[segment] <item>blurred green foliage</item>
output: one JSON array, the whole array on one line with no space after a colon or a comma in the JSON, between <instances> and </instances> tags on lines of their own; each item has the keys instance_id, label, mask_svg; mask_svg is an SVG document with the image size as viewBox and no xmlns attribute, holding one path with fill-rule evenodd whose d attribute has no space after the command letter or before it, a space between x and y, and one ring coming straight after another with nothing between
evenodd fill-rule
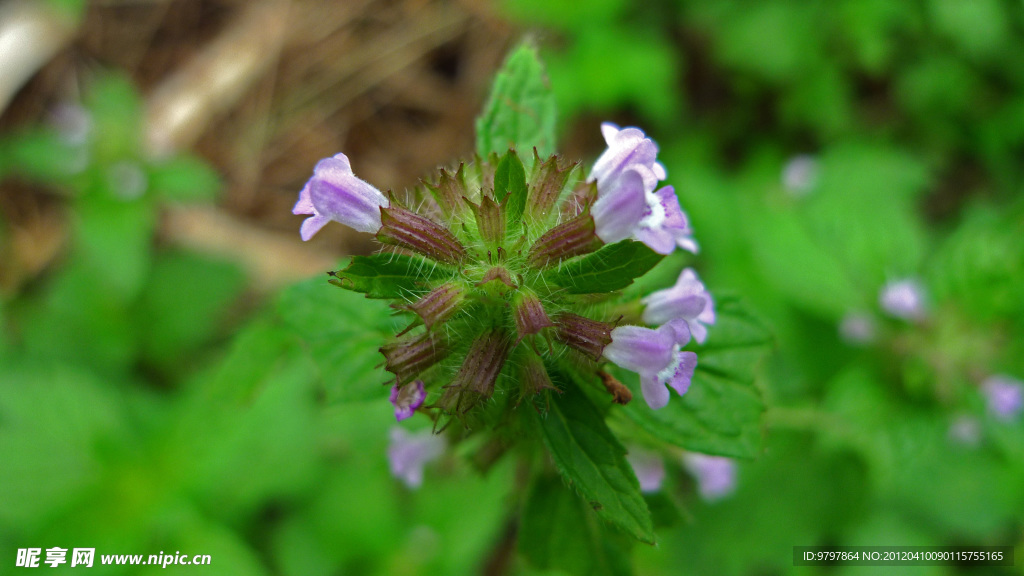
<instances>
[{"instance_id":1,"label":"blurred green foliage","mask_svg":"<svg viewBox=\"0 0 1024 576\"><path fill-rule=\"evenodd\" d=\"M381 336L398 328L384 305L312 280L293 287L247 316L244 276L235 264L156 245L155 226L163 202L211 202L220 186L215 170L189 155L156 162L141 155L140 100L128 80L115 75L96 77L82 105L93 125L85 142L70 142L51 126L0 136L0 176L29 180L65 197L73 236L66 254L42 279L0 300L0 544L7 564L16 548L96 546L98 553L152 554L172 550L213 555L209 574L468 574L499 565L520 574L790 574L792 545L1013 544L1024 558L1024 422L993 418L977 386L993 372L1024 378L1024 149L1024 4L1000 0L683 2L505 0L506 14L535 30L563 122L598 116L642 127L659 142L663 161L701 244L699 271L713 294L739 293L769 322L775 350L756 385L751 365L741 379L747 388L711 385L722 373L712 352L687 398L668 407L682 412L718 389L715 413L758 412L766 402L763 447L756 430L733 430L732 451L709 446L718 437L700 431L700 413L665 422L627 412L608 425L642 444L652 428L683 425L679 447L742 455L736 492L712 503L701 499L676 450L663 453L669 472L661 492L645 496L658 546L633 545L552 475L525 482L509 457L481 476L453 453L429 469L424 489L411 492L390 476L384 456L392 415L385 387L348 385L376 377ZM920 324L885 318L877 293L889 279L919 276L928 290L928 319ZM869 314L878 329L873 343L843 341L838 325L852 312ZM818 173L806 190L794 190L781 176L790 158L812 154ZM744 350L718 350L727 367L747 364ZM737 319L725 314L711 331L709 345ZM748 346L760 349L769 341L759 321ZM553 140L552 126L539 126L524 139ZM96 567L96 573L147 573L131 567ZM671 260L660 277L664 286L682 262ZM81 2L53 2L79 15ZM516 524L521 535L513 547L506 538ZM957 436L959 422L972 423L967 436ZM953 570L936 566L921 573L948 574ZM0 213L0 244L8 237Z\"/></svg>"}]
</instances>

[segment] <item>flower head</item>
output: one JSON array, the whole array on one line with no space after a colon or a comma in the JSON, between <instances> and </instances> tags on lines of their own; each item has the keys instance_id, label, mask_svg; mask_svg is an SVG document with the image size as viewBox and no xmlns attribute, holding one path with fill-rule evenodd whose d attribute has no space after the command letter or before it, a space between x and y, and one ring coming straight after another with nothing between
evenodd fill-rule
<instances>
[{"instance_id":1,"label":"flower head","mask_svg":"<svg viewBox=\"0 0 1024 576\"><path fill-rule=\"evenodd\" d=\"M1008 421L1024 411L1024 382L1005 375L994 375L987 378L982 384L981 389L987 400L989 412L999 419Z\"/></svg>"},{"instance_id":2,"label":"flower head","mask_svg":"<svg viewBox=\"0 0 1024 576\"><path fill-rule=\"evenodd\" d=\"M691 334L698 343L703 344L707 337L707 325L715 323L714 302L693 269L687 268L681 273L673 287L655 292L641 300L646 305L643 315L644 322L654 325L671 324L677 334L677 341L680 345L687 343Z\"/></svg>"},{"instance_id":3,"label":"flower head","mask_svg":"<svg viewBox=\"0 0 1024 576\"><path fill-rule=\"evenodd\" d=\"M670 396L666 384L682 396L688 391L693 376L697 361L696 353L680 351L675 330L668 324L656 330L637 326L621 326L611 330L611 343L604 348L603 353L605 358L621 367L639 374L643 396L650 408L657 410L667 405Z\"/></svg>"},{"instance_id":4,"label":"flower head","mask_svg":"<svg viewBox=\"0 0 1024 576\"><path fill-rule=\"evenodd\" d=\"M696 453L686 453L683 458L684 467L697 479L698 492L703 499L709 502L719 500L733 493L736 486L736 463L731 459L726 457L714 456Z\"/></svg>"},{"instance_id":5,"label":"flower head","mask_svg":"<svg viewBox=\"0 0 1024 576\"><path fill-rule=\"evenodd\" d=\"M417 488L422 485L424 468L426 464L436 459L443 453L445 445L444 440L427 430L416 433L411 433L400 427L391 428L390 439L387 454L392 475L396 478L401 480L410 488Z\"/></svg>"},{"instance_id":6,"label":"flower head","mask_svg":"<svg viewBox=\"0 0 1024 576\"><path fill-rule=\"evenodd\" d=\"M395 416L397 421L401 421L412 416L416 410L423 404L426 396L423 380L416 380L401 387L397 382L393 385L390 396L390 401L395 407Z\"/></svg>"},{"instance_id":7,"label":"flower head","mask_svg":"<svg viewBox=\"0 0 1024 576\"><path fill-rule=\"evenodd\" d=\"M879 296L880 305L888 314L901 319L915 321L924 319L926 313L924 289L920 282L911 278L892 281L884 286Z\"/></svg>"},{"instance_id":8,"label":"flower head","mask_svg":"<svg viewBox=\"0 0 1024 576\"><path fill-rule=\"evenodd\" d=\"M381 227L380 207L389 207L390 202L378 189L355 176L347 156L342 152L333 157L323 159L316 165L313 176L300 191L299 199L293 209L293 214L308 214L312 216L304 221L301 230L302 239L307 242L329 221L333 220L361 232L376 233Z\"/></svg>"},{"instance_id":9,"label":"flower head","mask_svg":"<svg viewBox=\"0 0 1024 576\"><path fill-rule=\"evenodd\" d=\"M375 298L388 298L406 328L380 346L384 369L394 376L391 398L397 420L411 418L429 395L437 401L423 412L440 430L457 418L467 427L494 420L490 410L512 396L544 410L552 393L564 390L567 374L600 374L613 401L624 404L632 400L632 392L604 369L609 361L639 374L645 400L654 409L667 405L671 388L683 395L689 388L696 364L696 353L679 350L693 336L702 343L715 316L713 301L692 269L684 272L675 287L648 297L644 320L661 327L621 326L614 300L622 285L607 278L618 274L621 249L640 242L665 255L679 246L696 250L687 219L671 186L654 191L667 174L657 159L658 146L637 128L601 127L609 146L586 178L576 164L555 155L542 159L536 152L524 161L515 150L476 157L426 179L403 195L385 194L355 176L344 153L319 161L293 212L310 215L300 232L307 241L331 219L372 234L383 249L372 256L355 256L347 268L331 272L331 284ZM580 269L610 268L591 282L579 282ZM624 243L601 254L608 242Z\"/></svg>"}]
</instances>

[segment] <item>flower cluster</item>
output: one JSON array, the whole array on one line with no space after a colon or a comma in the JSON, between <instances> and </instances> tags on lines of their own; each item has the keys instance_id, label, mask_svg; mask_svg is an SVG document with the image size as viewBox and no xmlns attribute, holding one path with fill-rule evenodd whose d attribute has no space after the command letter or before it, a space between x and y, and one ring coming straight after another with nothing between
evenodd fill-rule
<instances>
[{"instance_id":1,"label":"flower cluster","mask_svg":"<svg viewBox=\"0 0 1024 576\"><path fill-rule=\"evenodd\" d=\"M500 391L520 402L557 387L550 366L569 364L576 372L593 374L623 404L632 396L605 368L608 362L639 374L643 397L653 410L667 405L671 389L681 395L688 391L697 361L696 353L682 350L692 339L702 344L715 320L714 303L692 268L683 271L674 287L644 297L638 306L618 305L609 297L677 248L697 251L690 225L671 186L658 187L667 174L657 159L658 147L638 129L605 124L601 127L608 146L585 178L579 166L555 156L524 163L514 151L466 162L407 192L405 199L382 191L357 177L344 153L319 161L292 212L309 216L300 227L303 240L309 240L330 220L373 235L390 251L353 262L348 269L332 272L335 284L376 297L395 297L395 308L410 318L410 325L381 349L385 369L393 375L391 399L398 421L427 406L447 415L463 416ZM578 283L572 268L632 264L614 261L623 246L641 255L631 278L614 278L612 288ZM368 278L397 278L391 293Z\"/></svg>"}]
</instances>

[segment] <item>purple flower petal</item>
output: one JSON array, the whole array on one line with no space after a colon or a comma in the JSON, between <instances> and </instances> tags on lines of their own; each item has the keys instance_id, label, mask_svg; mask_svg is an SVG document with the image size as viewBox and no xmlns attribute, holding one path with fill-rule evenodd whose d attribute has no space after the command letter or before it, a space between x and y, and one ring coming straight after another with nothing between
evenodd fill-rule
<instances>
[{"instance_id":1,"label":"purple flower petal","mask_svg":"<svg viewBox=\"0 0 1024 576\"><path fill-rule=\"evenodd\" d=\"M689 225L688 219L681 209L673 187L666 186L647 197L648 210L638 224L635 234L638 240L646 244L653 250L661 254L670 254L677 246L695 253L699 250L696 243L692 237L692 230Z\"/></svg>"},{"instance_id":2,"label":"purple flower petal","mask_svg":"<svg viewBox=\"0 0 1024 576\"><path fill-rule=\"evenodd\" d=\"M641 390L645 400L652 409L657 410L667 405L670 395L666 385L670 386L680 394L684 394L689 388L696 364L696 354L692 352L681 352L676 342L677 334L672 325L667 324L656 330L635 326L620 326L611 331L612 342L603 349L604 357L622 368L636 372L640 375Z\"/></svg>"},{"instance_id":3,"label":"purple flower petal","mask_svg":"<svg viewBox=\"0 0 1024 576\"><path fill-rule=\"evenodd\" d=\"M683 458L684 465L697 481L698 491L703 499L710 502L721 499L735 492L737 475L735 462L731 459L725 457L713 456L695 453L686 453Z\"/></svg>"},{"instance_id":4,"label":"purple flower petal","mask_svg":"<svg viewBox=\"0 0 1024 576\"><path fill-rule=\"evenodd\" d=\"M603 123L601 129L606 141L608 148L595 162L587 181L597 180L600 192L607 192L601 186L612 187L624 172L631 169L636 171L642 176L646 189L653 190L659 180L664 178L665 170L656 160L658 152L658 146L640 130L633 127L622 129L611 123Z\"/></svg>"},{"instance_id":5,"label":"purple flower petal","mask_svg":"<svg viewBox=\"0 0 1024 576\"><path fill-rule=\"evenodd\" d=\"M400 387L397 383L392 387L390 398L390 402L395 406L395 416L397 421L401 421L412 416L415 412L424 402L426 395L423 380L416 380Z\"/></svg>"},{"instance_id":6,"label":"purple flower petal","mask_svg":"<svg viewBox=\"0 0 1024 576\"><path fill-rule=\"evenodd\" d=\"M680 395L684 395L690 387L697 363L697 357L696 353L689 351L676 352L676 357L672 366L670 366L671 372L668 376L667 384L671 387Z\"/></svg>"},{"instance_id":7,"label":"purple flower petal","mask_svg":"<svg viewBox=\"0 0 1024 576\"><path fill-rule=\"evenodd\" d=\"M681 274L673 287L652 293L642 300L645 305L643 320L649 324L669 324L676 328L679 335L676 342L682 346L687 343L691 334L699 343L703 344L707 336L706 324L714 324L715 316L713 300L693 270L687 267Z\"/></svg>"},{"instance_id":8,"label":"purple flower petal","mask_svg":"<svg viewBox=\"0 0 1024 576\"><path fill-rule=\"evenodd\" d=\"M322 228L330 219L348 226L358 231L374 233L381 228L380 207L389 207L389 201L379 190L354 175L348 157L340 153L333 157L321 160L315 167L313 176L300 192L298 200L293 209L293 214L308 214L312 216L304 222L301 230L302 240L308 240Z\"/></svg>"},{"instance_id":9,"label":"purple flower petal","mask_svg":"<svg viewBox=\"0 0 1024 576\"><path fill-rule=\"evenodd\" d=\"M403 481L409 488L415 489L422 485L424 466L439 457L444 452L445 442L439 437L427 430L417 433L410 433L399 427L394 427L390 433L390 441L387 452L391 474L396 478Z\"/></svg>"},{"instance_id":10,"label":"purple flower petal","mask_svg":"<svg viewBox=\"0 0 1024 576\"><path fill-rule=\"evenodd\" d=\"M663 327L657 330L636 326L620 326L611 331L612 342L604 348L603 354L607 359L619 366L635 372L656 374L669 364L672 360L672 349L676 335L670 327Z\"/></svg>"},{"instance_id":11,"label":"purple flower petal","mask_svg":"<svg viewBox=\"0 0 1024 576\"><path fill-rule=\"evenodd\" d=\"M665 407L668 403L670 399L670 392L662 382L660 382L657 374L643 373L640 378L642 395L645 401L652 410L658 410Z\"/></svg>"},{"instance_id":12,"label":"purple flower petal","mask_svg":"<svg viewBox=\"0 0 1024 576\"><path fill-rule=\"evenodd\" d=\"M616 187L610 192L600 194L591 211L594 220L596 235L604 242L609 244L623 240L632 236L638 223L647 209L645 190L642 177L636 170L630 169L621 176Z\"/></svg>"},{"instance_id":13,"label":"purple flower petal","mask_svg":"<svg viewBox=\"0 0 1024 576\"><path fill-rule=\"evenodd\" d=\"M884 286L879 296L879 302L882 308L889 314L897 318L915 321L922 320L926 316L924 289L920 282L915 279L902 279L890 282Z\"/></svg>"}]
</instances>

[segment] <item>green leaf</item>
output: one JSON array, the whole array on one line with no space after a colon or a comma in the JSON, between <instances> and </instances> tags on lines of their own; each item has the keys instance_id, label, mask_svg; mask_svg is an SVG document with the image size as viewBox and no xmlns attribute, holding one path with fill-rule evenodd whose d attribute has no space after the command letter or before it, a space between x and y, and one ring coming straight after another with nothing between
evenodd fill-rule
<instances>
[{"instance_id":1,"label":"green leaf","mask_svg":"<svg viewBox=\"0 0 1024 576\"><path fill-rule=\"evenodd\" d=\"M567 289L571 293L581 294L610 292L627 288L635 279L644 275L662 260L664 256L655 252L642 243L630 240L625 240L604 247L594 253L572 260L545 274L548 280Z\"/></svg>"},{"instance_id":2,"label":"green leaf","mask_svg":"<svg viewBox=\"0 0 1024 576\"><path fill-rule=\"evenodd\" d=\"M86 106L92 116L94 127L93 153L99 164L107 164L117 161L140 156L142 138L143 104L131 80L125 75L117 73L105 73L95 79L86 96Z\"/></svg>"},{"instance_id":3,"label":"green leaf","mask_svg":"<svg viewBox=\"0 0 1024 576\"><path fill-rule=\"evenodd\" d=\"M546 415L537 417L542 436L556 466L563 477L589 504L600 516L632 536L646 543L654 543L652 520L631 467L625 459L625 450L605 424L603 416L578 387L574 381L562 371L549 368L553 382L563 393L553 397L550 410Z\"/></svg>"},{"instance_id":4,"label":"green leaf","mask_svg":"<svg viewBox=\"0 0 1024 576\"><path fill-rule=\"evenodd\" d=\"M368 256L354 256L348 266L334 274L336 278L331 283L351 291L366 294L367 298L390 299L402 299L426 291L429 287L424 285L423 281L442 276L445 270L419 257L400 254L381 253Z\"/></svg>"},{"instance_id":5,"label":"green leaf","mask_svg":"<svg viewBox=\"0 0 1024 576\"><path fill-rule=\"evenodd\" d=\"M277 308L282 318L300 338L319 369L320 375L325 384L328 402L358 401L385 398L389 391L381 384L389 379L379 366L383 359L377 350L394 332L395 327L387 303L365 299L353 293L336 289L316 278L288 288L279 298Z\"/></svg>"},{"instance_id":6,"label":"green leaf","mask_svg":"<svg viewBox=\"0 0 1024 576\"><path fill-rule=\"evenodd\" d=\"M512 148L529 149L536 146L539 155L543 158L553 153L555 146L555 100L546 80L544 70L535 47L528 41L519 45L510 55L496 77L484 113L477 119L477 153L485 158L492 153L500 153Z\"/></svg>"},{"instance_id":7,"label":"green leaf","mask_svg":"<svg viewBox=\"0 0 1024 576\"><path fill-rule=\"evenodd\" d=\"M739 457L753 457L759 452L762 442L761 421L764 405L761 395L755 384L755 371L766 351L771 337L759 321L747 313L735 298L722 298L716 305L717 322L710 329L706 346L697 350L698 365L688 392L680 398L674 394L668 405L660 410L651 410L643 400L638 375L629 371L613 368L615 374L633 392L634 400L623 409L626 415L645 430L662 440L686 449L705 453Z\"/></svg>"},{"instance_id":8,"label":"green leaf","mask_svg":"<svg viewBox=\"0 0 1024 576\"><path fill-rule=\"evenodd\" d=\"M120 297L104 286L98 272L79 261L73 261L47 285L44 292L37 301L33 301L15 316L26 355L57 362L91 367L98 372L106 374L123 372L132 364L136 356L137 340L140 336L134 327L127 307Z\"/></svg>"},{"instance_id":9,"label":"green leaf","mask_svg":"<svg viewBox=\"0 0 1024 576\"><path fill-rule=\"evenodd\" d=\"M506 229L513 233L518 229L526 203L527 191L525 169L515 150L508 150L498 163L494 179L494 193L498 203L505 203L504 209L506 214Z\"/></svg>"},{"instance_id":10,"label":"green leaf","mask_svg":"<svg viewBox=\"0 0 1024 576\"><path fill-rule=\"evenodd\" d=\"M163 200L184 202L205 201L214 200L221 187L220 177L214 169L200 158L193 156L184 155L151 165L149 175L152 190Z\"/></svg>"},{"instance_id":11,"label":"green leaf","mask_svg":"<svg viewBox=\"0 0 1024 576\"><path fill-rule=\"evenodd\" d=\"M132 299L141 287L149 267L152 254L151 239L156 220L152 207L145 202L127 202L93 194L80 199L76 206L77 226L77 246L80 256L95 272L106 288L111 289L125 301Z\"/></svg>"},{"instance_id":12,"label":"green leaf","mask_svg":"<svg viewBox=\"0 0 1024 576\"><path fill-rule=\"evenodd\" d=\"M178 369L183 355L197 350L213 336L220 322L224 320L230 304L236 300L244 286L244 275L235 265L188 253L179 252L162 255L155 263L143 290L133 318L142 341L142 351L149 360L167 369Z\"/></svg>"},{"instance_id":13,"label":"green leaf","mask_svg":"<svg viewBox=\"0 0 1024 576\"><path fill-rule=\"evenodd\" d=\"M838 259L811 234L795 212L785 207L755 198L743 198L739 205L742 228L747 231L748 242L765 283L781 293L797 307L815 312L827 318L839 319L850 310L863 306L860 295Z\"/></svg>"},{"instance_id":14,"label":"green leaf","mask_svg":"<svg viewBox=\"0 0 1024 576\"><path fill-rule=\"evenodd\" d=\"M632 573L628 556L610 538L604 525L598 521L596 516L578 496L566 488L559 478L552 476L542 476L536 480L525 503L520 521L518 545L521 553L536 568L546 570L560 570L573 575L627 575Z\"/></svg>"},{"instance_id":15,"label":"green leaf","mask_svg":"<svg viewBox=\"0 0 1024 576\"><path fill-rule=\"evenodd\" d=\"M36 365L21 362L4 364L0 399L0 460L8 464L0 478L0 490L5 504L0 509L0 526L32 531L34 527L51 519L53 513L68 506L102 476L103 456L117 451L121 441L131 437L124 420L124 398L107 380L54 363Z\"/></svg>"},{"instance_id":16,"label":"green leaf","mask_svg":"<svg viewBox=\"0 0 1024 576\"><path fill-rule=\"evenodd\" d=\"M9 172L48 183L64 181L70 177L76 168L81 168L83 154L88 154L83 150L74 148L61 141L57 133L41 130L33 130L10 136L0 141L0 177Z\"/></svg>"}]
</instances>

